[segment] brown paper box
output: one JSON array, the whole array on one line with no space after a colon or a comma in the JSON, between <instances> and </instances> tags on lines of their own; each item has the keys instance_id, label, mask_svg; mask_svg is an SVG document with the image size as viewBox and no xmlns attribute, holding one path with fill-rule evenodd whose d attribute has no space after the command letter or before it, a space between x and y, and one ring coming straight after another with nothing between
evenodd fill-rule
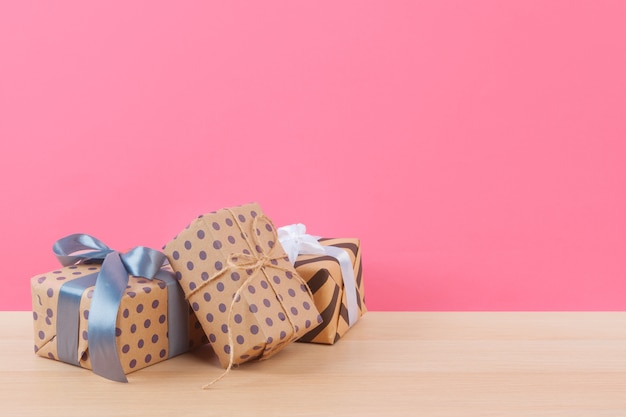
<instances>
[{"instance_id":1,"label":"brown paper box","mask_svg":"<svg viewBox=\"0 0 626 417\"><path fill-rule=\"evenodd\" d=\"M253 359L267 359L291 342L318 325L321 319L305 284L293 268L276 237L274 226L257 204L249 204L200 216L164 247L164 252L168 257L173 268L222 365L228 367L230 360L229 327L231 332L234 349L233 365ZM273 260L266 259L262 267L252 268L250 264L261 261L264 255ZM232 302L238 290L240 295L236 302ZM244 258L248 258L248 267L244 266Z\"/></svg>"},{"instance_id":2,"label":"brown paper box","mask_svg":"<svg viewBox=\"0 0 626 417\"><path fill-rule=\"evenodd\" d=\"M167 359L170 353L168 347L167 287L162 281L130 276L128 285L122 298L118 312L116 326L119 330L116 339L117 352L125 374L138 370ZM35 344L34 348L37 355L58 360L57 347L57 325L56 321L60 288L64 283L99 271L101 265L93 264L79 264L32 277L31 283ZM80 303L79 322L79 366L91 369L87 336L88 330L89 312L93 290L93 286L83 292ZM190 309L189 320L188 344L190 348L206 344L207 340L198 321Z\"/></svg>"},{"instance_id":3,"label":"brown paper box","mask_svg":"<svg viewBox=\"0 0 626 417\"><path fill-rule=\"evenodd\" d=\"M314 301L323 319L323 323L299 339L302 342L333 344L349 330L346 298L341 270L338 262L335 258L325 255L299 255L296 260L295 265L296 270L307 283L313 294ZM361 250L359 239L345 238L335 238L331 239L319 239L320 244L324 246L334 246L344 249L350 256L353 266L357 291L358 317L362 316L366 311L362 278Z\"/></svg>"}]
</instances>

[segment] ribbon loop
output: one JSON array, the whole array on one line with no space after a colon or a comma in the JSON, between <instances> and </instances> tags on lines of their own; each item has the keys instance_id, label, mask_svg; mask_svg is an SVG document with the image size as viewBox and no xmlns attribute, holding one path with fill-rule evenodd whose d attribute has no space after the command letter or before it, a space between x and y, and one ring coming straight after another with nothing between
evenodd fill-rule
<instances>
[{"instance_id":1,"label":"ribbon loop","mask_svg":"<svg viewBox=\"0 0 626 417\"><path fill-rule=\"evenodd\" d=\"M68 266L76 264L83 261L93 260L98 261L103 261L106 256L113 251L111 248L95 237L85 234L72 234L58 240L53 244L53 251L60 263L64 266Z\"/></svg>"},{"instance_id":2,"label":"ribbon loop","mask_svg":"<svg viewBox=\"0 0 626 417\"><path fill-rule=\"evenodd\" d=\"M154 277L165 263L167 259L165 255L161 252L153 249L142 246L138 246L121 255L121 259L125 268L131 276L141 276L150 279Z\"/></svg>"}]
</instances>

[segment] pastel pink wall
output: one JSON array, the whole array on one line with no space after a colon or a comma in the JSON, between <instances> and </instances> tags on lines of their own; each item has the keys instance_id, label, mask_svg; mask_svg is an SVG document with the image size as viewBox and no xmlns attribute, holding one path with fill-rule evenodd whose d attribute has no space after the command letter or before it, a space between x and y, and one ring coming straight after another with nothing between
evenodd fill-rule
<instances>
[{"instance_id":1,"label":"pastel pink wall","mask_svg":"<svg viewBox=\"0 0 626 417\"><path fill-rule=\"evenodd\" d=\"M50 249L55 239L74 232L89 232L121 250L139 244L158 248L201 212L257 200L277 225L303 221L314 235L362 237L367 297L371 309L450 310L597 310L626 308L626 2L601 0L577 1L483 0L190 2L78 1L7 1L0 3L0 152L2 257L0 309L30 309L29 277L57 267Z\"/></svg>"}]
</instances>

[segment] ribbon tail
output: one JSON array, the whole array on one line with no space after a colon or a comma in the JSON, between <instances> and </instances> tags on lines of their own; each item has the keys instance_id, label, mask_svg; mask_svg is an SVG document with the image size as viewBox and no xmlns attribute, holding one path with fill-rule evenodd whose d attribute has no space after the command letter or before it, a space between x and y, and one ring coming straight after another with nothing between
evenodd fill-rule
<instances>
[{"instance_id":1,"label":"ribbon tail","mask_svg":"<svg viewBox=\"0 0 626 417\"><path fill-rule=\"evenodd\" d=\"M283 245L283 247L288 256L289 262L293 265L295 264L298 254L298 247L295 245L289 244L291 245Z\"/></svg>"},{"instance_id":2,"label":"ribbon tail","mask_svg":"<svg viewBox=\"0 0 626 417\"><path fill-rule=\"evenodd\" d=\"M326 246L325 248L327 255L331 256L338 260L342 273L344 288L344 292L346 296L346 300L348 312L348 323L350 327L358 320L358 308L356 282L352 262L349 255L342 249L332 246Z\"/></svg>"},{"instance_id":3,"label":"ribbon tail","mask_svg":"<svg viewBox=\"0 0 626 417\"><path fill-rule=\"evenodd\" d=\"M111 380L122 382L127 382L117 351L116 342L116 324L117 314L122 296L128 282L128 275L118 252L111 252L104 260L94 291L89 318L88 333L88 346L91 363L94 373Z\"/></svg>"}]
</instances>

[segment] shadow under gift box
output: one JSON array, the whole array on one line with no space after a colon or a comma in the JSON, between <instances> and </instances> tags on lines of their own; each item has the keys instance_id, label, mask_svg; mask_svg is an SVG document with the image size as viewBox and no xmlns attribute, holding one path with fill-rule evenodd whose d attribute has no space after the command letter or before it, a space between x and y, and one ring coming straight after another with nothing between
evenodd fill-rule
<instances>
[{"instance_id":1,"label":"shadow under gift box","mask_svg":"<svg viewBox=\"0 0 626 417\"><path fill-rule=\"evenodd\" d=\"M276 229L257 204L247 204L199 216L163 248L192 307L201 323L222 366L227 367L254 359L267 359L319 324L321 319L306 285L290 263L276 236ZM229 342L229 330L232 338L232 348ZM234 347L232 360L230 351Z\"/></svg>"},{"instance_id":2,"label":"shadow under gift box","mask_svg":"<svg viewBox=\"0 0 626 417\"><path fill-rule=\"evenodd\" d=\"M314 301L323 319L323 323L300 338L299 342L307 342L329 344L333 344L343 336L355 322L350 323L348 311L348 299L344 283L344 278L338 259L328 255L319 255L301 254L296 258L295 269L306 282L313 294ZM349 255L355 280L356 294L355 300L357 311L356 320L366 313L362 275L361 249L359 239L351 238L323 238L318 241L323 246L332 246L342 249Z\"/></svg>"},{"instance_id":3,"label":"shadow under gift box","mask_svg":"<svg viewBox=\"0 0 626 417\"><path fill-rule=\"evenodd\" d=\"M140 277L129 276L129 281L122 297L116 320L116 348L124 374L130 373L165 360L190 349L208 343L199 323L185 300L179 285L168 285L156 277L152 280ZM94 282L100 268L100 264L77 264L36 276L31 279L31 287L34 327L35 344L34 348L37 355L63 361L59 356L58 344L66 342L58 338L58 326L69 323L57 323L59 295L63 284L79 280ZM85 288L81 296L77 320L78 324L78 343L77 356L73 364L92 370L89 354L88 335L89 315L94 286L93 284ZM168 312L168 295L179 299L186 328L180 328L175 332L170 332L171 323ZM181 335L178 340L169 340L169 333ZM164 270L171 274L172 270L164 266ZM168 294L168 289L174 289L174 293Z\"/></svg>"}]
</instances>

